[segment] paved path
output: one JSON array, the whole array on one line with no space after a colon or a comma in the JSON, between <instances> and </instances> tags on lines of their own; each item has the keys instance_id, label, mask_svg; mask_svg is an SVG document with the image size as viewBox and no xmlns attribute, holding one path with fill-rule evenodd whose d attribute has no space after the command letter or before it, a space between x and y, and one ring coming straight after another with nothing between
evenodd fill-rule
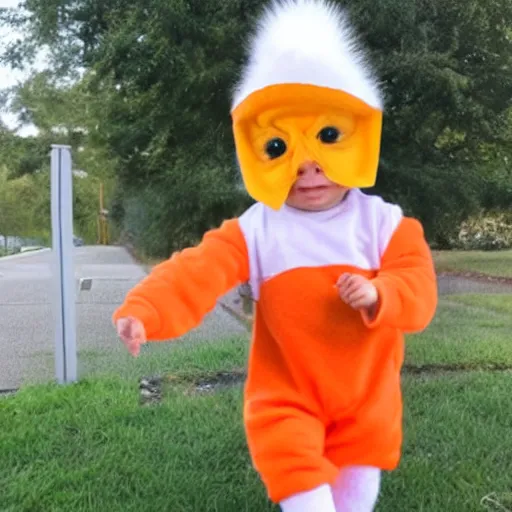
<instances>
[{"instance_id":1,"label":"paved path","mask_svg":"<svg viewBox=\"0 0 512 512\"><path fill-rule=\"evenodd\" d=\"M438 278L438 285L439 295L463 294L468 293L474 294L485 293L508 294L512 293L512 285L509 283L480 279L475 279L454 275L444 275L439 277Z\"/></svg>"},{"instance_id":2,"label":"paved path","mask_svg":"<svg viewBox=\"0 0 512 512\"><path fill-rule=\"evenodd\" d=\"M25 383L52 380L54 375L54 346L51 295L53 291L51 250L0 259L0 390L16 388ZM93 285L90 291L77 292L77 341L79 353L101 350L119 351L123 349L111 324L111 316L114 310L122 301L127 291L145 276L144 271L122 247L78 247L75 256L75 273L77 280L82 277L93 277ZM201 339L212 340L237 335L247 335L246 329L219 306L206 317L202 325L188 335L186 339Z\"/></svg>"}]
</instances>

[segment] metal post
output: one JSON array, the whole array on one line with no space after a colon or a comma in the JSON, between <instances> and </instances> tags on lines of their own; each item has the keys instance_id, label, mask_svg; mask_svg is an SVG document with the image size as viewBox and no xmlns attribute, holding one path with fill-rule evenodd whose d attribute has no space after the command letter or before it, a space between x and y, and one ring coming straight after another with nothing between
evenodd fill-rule
<instances>
[{"instance_id":1,"label":"metal post","mask_svg":"<svg viewBox=\"0 0 512 512\"><path fill-rule=\"evenodd\" d=\"M55 348L56 380L62 384L77 381L76 324L75 284L74 267L73 215L71 147L62 145L52 145L51 160L51 201L52 223L52 245L56 288L55 293Z\"/></svg>"}]
</instances>

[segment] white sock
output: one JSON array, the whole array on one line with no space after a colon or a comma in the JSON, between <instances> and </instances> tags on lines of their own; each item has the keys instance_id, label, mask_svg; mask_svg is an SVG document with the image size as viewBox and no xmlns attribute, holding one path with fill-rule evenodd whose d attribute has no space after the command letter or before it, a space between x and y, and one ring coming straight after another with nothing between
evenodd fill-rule
<instances>
[{"instance_id":1,"label":"white sock","mask_svg":"<svg viewBox=\"0 0 512 512\"><path fill-rule=\"evenodd\" d=\"M380 488L381 472L378 468L366 466L351 466L342 469L332 490L336 508L336 512L372 512L376 504L378 497Z\"/></svg>"},{"instance_id":2,"label":"white sock","mask_svg":"<svg viewBox=\"0 0 512 512\"><path fill-rule=\"evenodd\" d=\"M330 486L326 484L309 491L297 494L282 501L280 505L282 512L336 512L336 510Z\"/></svg>"}]
</instances>

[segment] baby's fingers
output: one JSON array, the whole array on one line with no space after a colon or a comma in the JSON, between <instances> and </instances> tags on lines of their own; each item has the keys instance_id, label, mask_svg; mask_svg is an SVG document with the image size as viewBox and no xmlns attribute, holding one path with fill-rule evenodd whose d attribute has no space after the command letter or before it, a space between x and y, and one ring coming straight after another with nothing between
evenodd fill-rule
<instances>
[{"instance_id":1,"label":"baby's fingers","mask_svg":"<svg viewBox=\"0 0 512 512\"><path fill-rule=\"evenodd\" d=\"M133 321L132 319L128 318L122 318L117 321L116 326L117 331L119 336L123 339L129 339L132 337Z\"/></svg>"},{"instance_id":2,"label":"baby's fingers","mask_svg":"<svg viewBox=\"0 0 512 512\"><path fill-rule=\"evenodd\" d=\"M352 274L346 273L340 276L337 281L336 286L339 288L345 285L345 284L352 276Z\"/></svg>"},{"instance_id":3,"label":"baby's fingers","mask_svg":"<svg viewBox=\"0 0 512 512\"><path fill-rule=\"evenodd\" d=\"M134 337L132 338L122 338L123 343L126 347L130 354L134 356L138 356L140 353L140 346L146 342L144 338L138 337Z\"/></svg>"},{"instance_id":4,"label":"baby's fingers","mask_svg":"<svg viewBox=\"0 0 512 512\"><path fill-rule=\"evenodd\" d=\"M355 292L357 292L364 283L360 276L356 275L349 275L349 277L345 279L338 285L338 289L340 296L342 300L346 301L350 300L351 295Z\"/></svg>"},{"instance_id":5,"label":"baby's fingers","mask_svg":"<svg viewBox=\"0 0 512 512\"><path fill-rule=\"evenodd\" d=\"M122 318L117 323L117 330L119 337L130 353L134 356L140 355L140 345L146 343L146 336L144 326L139 320L132 318Z\"/></svg>"},{"instance_id":6,"label":"baby's fingers","mask_svg":"<svg viewBox=\"0 0 512 512\"><path fill-rule=\"evenodd\" d=\"M132 341L125 342L125 347L126 345L127 349L132 356L137 357L140 353L140 342L137 340L130 340Z\"/></svg>"}]
</instances>

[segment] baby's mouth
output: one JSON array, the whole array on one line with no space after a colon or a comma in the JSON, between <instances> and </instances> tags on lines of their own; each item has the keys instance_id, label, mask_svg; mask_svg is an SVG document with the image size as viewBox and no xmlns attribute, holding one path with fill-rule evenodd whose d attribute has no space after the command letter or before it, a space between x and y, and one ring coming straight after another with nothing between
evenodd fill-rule
<instances>
[{"instance_id":1,"label":"baby's mouth","mask_svg":"<svg viewBox=\"0 0 512 512\"><path fill-rule=\"evenodd\" d=\"M297 189L301 192L306 192L304 193L311 192L317 192L325 190L329 188L329 186L327 185L318 185L314 186L301 186Z\"/></svg>"}]
</instances>

